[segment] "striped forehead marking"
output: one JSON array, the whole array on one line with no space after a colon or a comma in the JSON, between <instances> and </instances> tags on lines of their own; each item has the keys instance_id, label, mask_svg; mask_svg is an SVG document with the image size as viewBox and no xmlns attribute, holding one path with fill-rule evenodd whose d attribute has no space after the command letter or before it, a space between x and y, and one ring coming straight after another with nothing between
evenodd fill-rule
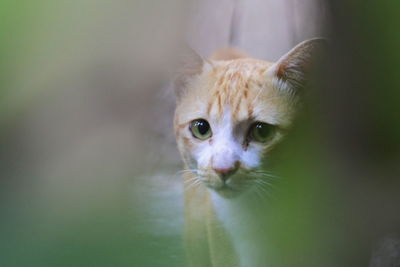
<instances>
[{"instance_id":1,"label":"striped forehead marking","mask_svg":"<svg viewBox=\"0 0 400 267\"><path fill-rule=\"evenodd\" d=\"M253 115L253 103L249 99L253 96L250 91L251 86L257 86L258 88L262 86L262 73L264 73L265 69L258 66L250 66L236 63L238 64L232 64L216 69L214 73L216 82L210 91L210 96L211 96L207 105L207 116L220 120L223 115L224 110L224 106L228 105L232 114L232 119L236 120L241 113L246 112L248 118Z\"/></svg>"}]
</instances>

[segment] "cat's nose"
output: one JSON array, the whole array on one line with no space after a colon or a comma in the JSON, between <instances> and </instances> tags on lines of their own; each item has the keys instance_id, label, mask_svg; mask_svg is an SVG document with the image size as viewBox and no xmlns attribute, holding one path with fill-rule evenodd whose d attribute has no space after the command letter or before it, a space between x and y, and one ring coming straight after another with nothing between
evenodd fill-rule
<instances>
[{"instance_id":1,"label":"cat's nose","mask_svg":"<svg viewBox=\"0 0 400 267\"><path fill-rule=\"evenodd\" d=\"M237 161L232 167L224 168L214 168L214 170L219 176L223 181L225 181L237 171L239 167L239 163Z\"/></svg>"}]
</instances>

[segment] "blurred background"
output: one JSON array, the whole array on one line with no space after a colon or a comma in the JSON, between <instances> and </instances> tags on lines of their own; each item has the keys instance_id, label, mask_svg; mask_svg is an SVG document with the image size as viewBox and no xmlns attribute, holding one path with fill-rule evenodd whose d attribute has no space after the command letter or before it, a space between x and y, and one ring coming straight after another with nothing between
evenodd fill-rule
<instances>
[{"instance_id":1,"label":"blurred background","mask_svg":"<svg viewBox=\"0 0 400 267\"><path fill-rule=\"evenodd\" d=\"M0 5L0 266L185 266L181 231L183 224L183 187L178 172L182 167L175 145L172 127L174 99L170 83L183 47L188 44L204 57L221 47L236 46L246 51L253 57L274 61L299 42L315 36L327 37L330 43L325 58L318 66L305 96L305 105L292 132L275 154L274 172L281 177L272 201L262 216L268 217L269 227L263 233L270 241L271 266L400 266L398 254L400 225L400 104L399 60L400 34L397 30L399 4L393 1L295 0L145 1L65 0L53 1L1 0Z\"/></svg>"}]
</instances>

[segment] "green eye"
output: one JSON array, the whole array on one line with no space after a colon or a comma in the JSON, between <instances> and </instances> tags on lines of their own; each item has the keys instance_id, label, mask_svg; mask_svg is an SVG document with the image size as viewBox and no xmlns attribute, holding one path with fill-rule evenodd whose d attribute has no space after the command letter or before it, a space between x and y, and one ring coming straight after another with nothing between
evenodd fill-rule
<instances>
[{"instance_id":1,"label":"green eye","mask_svg":"<svg viewBox=\"0 0 400 267\"><path fill-rule=\"evenodd\" d=\"M202 119L199 119L192 121L190 125L190 129L194 137L199 139L204 140L212 136L211 128L209 124L206 120Z\"/></svg>"},{"instance_id":2,"label":"green eye","mask_svg":"<svg viewBox=\"0 0 400 267\"><path fill-rule=\"evenodd\" d=\"M265 142L270 139L271 136L274 130L274 126L269 124L260 122L256 122L251 126L249 134L250 134L251 139L252 139L258 142Z\"/></svg>"}]
</instances>

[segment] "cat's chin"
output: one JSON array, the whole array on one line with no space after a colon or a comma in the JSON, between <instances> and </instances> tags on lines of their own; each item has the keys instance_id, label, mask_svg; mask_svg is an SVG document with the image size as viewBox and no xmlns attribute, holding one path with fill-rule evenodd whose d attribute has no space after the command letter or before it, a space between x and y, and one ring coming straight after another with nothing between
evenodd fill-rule
<instances>
[{"instance_id":1,"label":"cat's chin","mask_svg":"<svg viewBox=\"0 0 400 267\"><path fill-rule=\"evenodd\" d=\"M224 186L217 188L209 188L214 191L219 195L224 198L230 199L233 198L237 197L243 193L243 191L234 190L234 189L228 186L224 185Z\"/></svg>"}]
</instances>

